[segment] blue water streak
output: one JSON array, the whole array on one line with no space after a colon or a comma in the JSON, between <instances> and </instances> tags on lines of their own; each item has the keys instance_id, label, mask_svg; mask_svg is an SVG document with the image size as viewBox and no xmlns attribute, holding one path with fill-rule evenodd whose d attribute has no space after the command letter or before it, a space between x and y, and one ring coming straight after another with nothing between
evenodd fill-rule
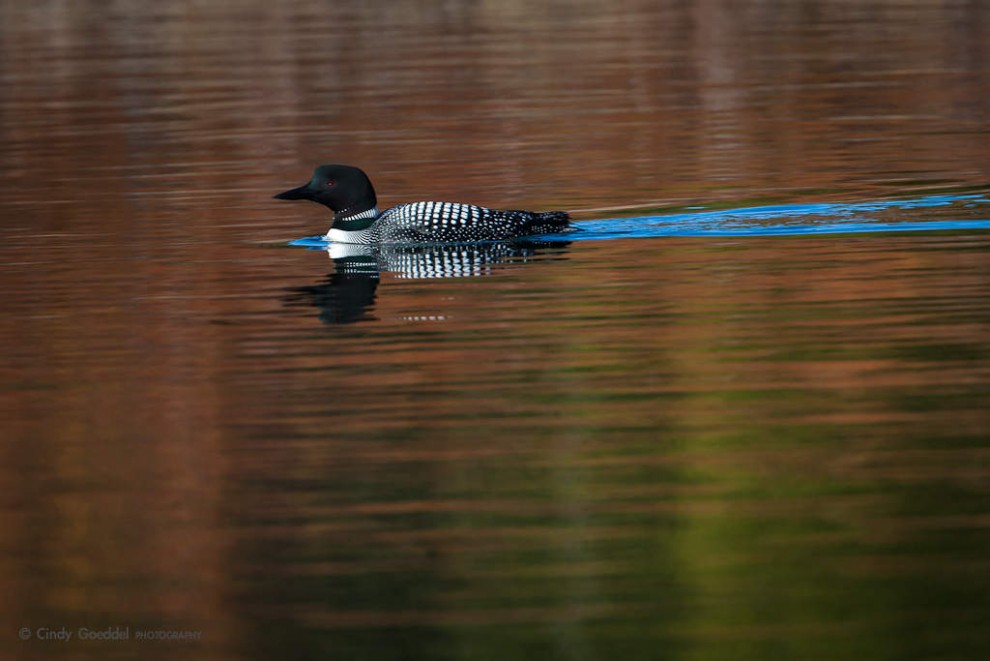
<instances>
[{"instance_id":1,"label":"blue water streak","mask_svg":"<svg viewBox=\"0 0 990 661\"><path fill-rule=\"evenodd\" d=\"M604 240L621 238L759 236L897 232L990 230L990 218L964 218L973 213L973 209L990 203L990 198L983 194L933 195L920 198L843 204L839 203L790 204L649 216L583 221L575 224L581 231L566 235L567 240ZM941 219L929 220L936 208ZM946 212L953 212L954 218L944 218Z\"/></svg>"},{"instance_id":2,"label":"blue water streak","mask_svg":"<svg viewBox=\"0 0 990 661\"><path fill-rule=\"evenodd\" d=\"M831 234L947 231L990 231L990 220L986 217L971 217L982 213L990 201L986 193L953 195L941 194L917 198L853 203L822 203L786 204L705 211L703 207L690 207L688 212L659 215L579 221L575 223L576 231L538 237L531 237L544 241L589 241L634 238L701 237L809 236ZM328 244L322 235L293 240L290 245L324 250Z\"/></svg>"},{"instance_id":3,"label":"blue water streak","mask_svg":"<svg viewBox=\"0 0 990 661\"><path fill-rule=\"evenodd\" d=\"M301 247L313 250L327 250L329 243L324 235L316 235L292 240L288 242L288 245L296 247Z\"/></svg>"}]
</instances>

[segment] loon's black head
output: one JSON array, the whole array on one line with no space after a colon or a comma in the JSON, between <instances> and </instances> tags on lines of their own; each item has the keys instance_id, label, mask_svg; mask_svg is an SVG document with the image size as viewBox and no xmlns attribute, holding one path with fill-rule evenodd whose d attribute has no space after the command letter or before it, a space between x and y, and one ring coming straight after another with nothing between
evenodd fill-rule
<instances>
[{"instance_id":1,"label":"loon's black head","mask_svg":"<svg viewBox=\"0 0 990 661\"><path fill-rule=\"evenodd\" d=\"M277 194L273 198L290 200L307 199L321 204L336 212L337 217L348 217L375 208L377 204L376 194L370 180L364 172L358 168L344 165L322 165L315 169L311 180L305 185Z\"/></svg>"}]
</instances>

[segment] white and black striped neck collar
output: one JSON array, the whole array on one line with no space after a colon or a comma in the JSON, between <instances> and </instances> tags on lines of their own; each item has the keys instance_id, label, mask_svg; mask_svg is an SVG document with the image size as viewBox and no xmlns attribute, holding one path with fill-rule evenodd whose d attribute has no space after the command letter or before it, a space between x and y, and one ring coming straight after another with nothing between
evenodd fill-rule
<instances>
[{"instance_id":1,"label":"white and black striped neck collar","mask_svg":"<svg viewBox=\"0 0 990 661\"><path fill-rule=\"evenodd\" d=\"M347 209L339 211L335 216L338 220L349 221L361 220L371 218L376 218L380 215L377 206L371 208L352 215L348 213Z\"/></svg>"},{"instance_id":2,"label":"white and black striped neck collar","mask_svg":"<svg viewBox=\"0 0 990 661\"><path fill-rule=\"evenodd\" d=\"M344 209L336 213L332 224L332 228L348 231L364 230L376 221L380 214L376 205L375 207L349 215L348 209Z\"/></svg>"}]
</instances>

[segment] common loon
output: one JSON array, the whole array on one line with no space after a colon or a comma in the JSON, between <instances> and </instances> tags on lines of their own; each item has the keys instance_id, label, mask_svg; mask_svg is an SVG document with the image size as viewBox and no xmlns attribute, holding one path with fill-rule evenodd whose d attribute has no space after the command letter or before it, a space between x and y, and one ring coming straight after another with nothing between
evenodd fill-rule
<instances>
[{"instance_id":1,"label":"common loon","mask_svg":"<svg viewBox=\"0 0 990 661\"><path fill-rule=\"evenodd\" d=\"M562 211L538 212L515 210L496 210L474 205L443 202L419 202L397 205L379 213L375 191L368 176L359 168L343 165L323 165L316 168L308 184L274 195L276 199L307 199L322 204L335 212L333 223L325 236L330 242L357 244L423 244L503 240L562 231L570 227L568 214Z\"/></svg>"}]
</instances>

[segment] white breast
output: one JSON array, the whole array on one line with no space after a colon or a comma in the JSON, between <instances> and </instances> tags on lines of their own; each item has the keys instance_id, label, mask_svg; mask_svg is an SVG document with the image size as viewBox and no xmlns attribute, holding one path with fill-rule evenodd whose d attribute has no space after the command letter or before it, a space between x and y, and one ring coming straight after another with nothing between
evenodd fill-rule
<instances>
[{"instance_id":1,"label":"white breast","mask_svg":"<svg viewBox=\"0 0 990 661\"><path fill-rule=\"evenodd\" d=\"M330 258L333 260L344 258L360 256L369 256L373 255L373 247L369 245L333 242L328 244L326 249Z\"/></svg>"},{"instance_id":2,"label":"white breast","mask_svg":"<svg viewBox=\"0 0 990 661\"><path fill-rule=\"evenodd\" d=\"M363 238L368 234L368 230L353 231L349 231L331 228L324 237L328 242L350 244L364 244L369 242Z\"/></svg>"}]
</instances>

